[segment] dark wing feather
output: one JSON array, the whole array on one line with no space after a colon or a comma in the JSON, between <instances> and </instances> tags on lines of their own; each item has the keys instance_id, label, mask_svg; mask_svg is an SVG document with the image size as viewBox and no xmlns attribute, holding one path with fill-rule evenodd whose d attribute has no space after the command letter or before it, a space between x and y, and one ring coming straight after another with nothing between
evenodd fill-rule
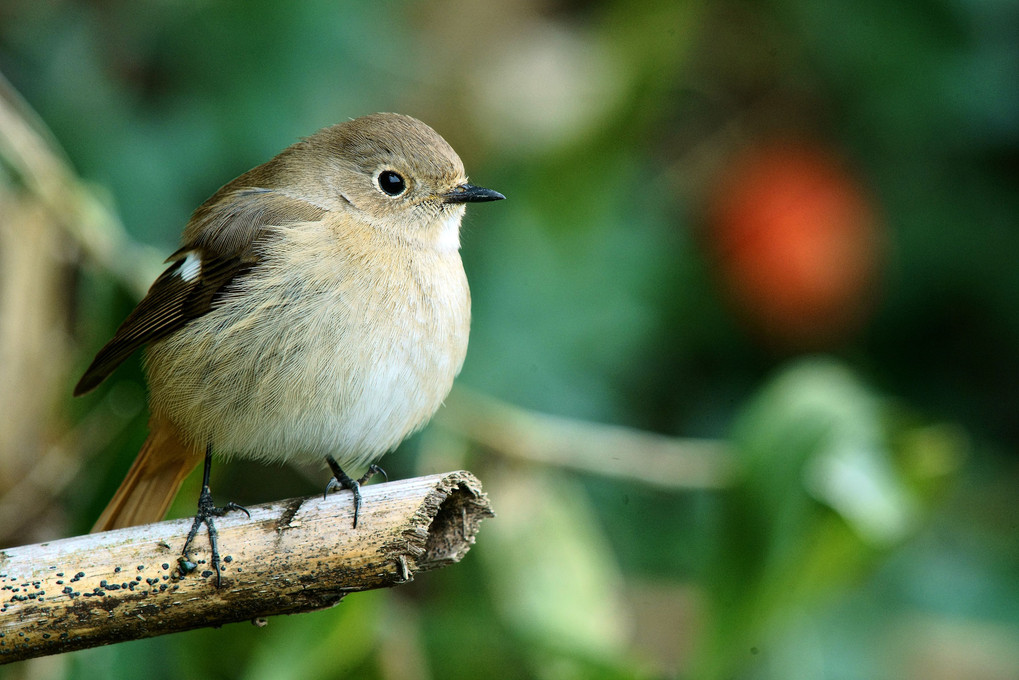
<instances>
[{"instance_id":1,"label":"dark wing feather","mask_svg":"<svg viewBox=\"0 0 1019 680\"><path fill-rule=\"evenodd\" d=\"M202 268L202 275L188 282L179 274L185 255L169 267L155 282L148 293L122 324L109 342L100 350L73 391L76 396L88 392L99 384L121 363L136 350L146 343L165 337L211 309L216 295L223 287L253 265L238 258L217 259Z\"/></svg>"},{"instance_id":2,"label":"dark wing feather","mask_svg":"<svg viewBox=\"0 0 1019 680\"><path fill-rule=\"evenodd\" d=\"M224 288L257 265L259 248L272 232L265 227L320 219L325 211L308 203L269 190L234 187L244 176L222 189L196 211L185 233L186 244L167 260L172 263L156 280L144 298L121 325L112 338L99 352L74 389L75 397L95 388L121 363L142 345L165 337L214 308ZM189 282L179 274L186 258L191 251L201 255L201 272Z\"/></svg>"}]
</instances>

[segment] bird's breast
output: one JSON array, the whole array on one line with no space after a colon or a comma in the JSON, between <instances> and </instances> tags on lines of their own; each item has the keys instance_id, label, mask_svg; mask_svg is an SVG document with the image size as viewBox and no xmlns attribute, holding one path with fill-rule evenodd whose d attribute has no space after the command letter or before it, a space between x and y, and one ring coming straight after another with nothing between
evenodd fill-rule
<instances>
[{"instance_id":1,"label":"bird's breast","mask_svg":"<svg viewBox=\"0 0 1019 680\"><path fill-rule=\"evenodd\" d=\"M470 299L459 253L428 251L385 242L345 242L313 230L289 229L248 276L225 295L219 306L149 350L147 361L153 410L163 413L200 444L211 442L217 453L272 460L317 459L331 453L344 464L359 466L385 453L426 422L444 400L465 357L470 316Z\"/></svg>"}]
</instances>

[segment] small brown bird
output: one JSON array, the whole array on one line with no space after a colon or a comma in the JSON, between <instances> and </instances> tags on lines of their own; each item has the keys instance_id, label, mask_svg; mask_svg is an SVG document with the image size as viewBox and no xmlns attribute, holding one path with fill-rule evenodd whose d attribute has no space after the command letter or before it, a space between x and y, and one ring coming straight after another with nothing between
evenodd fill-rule
<instances>
[{"instance_id":1,"label":"small brown bird","mask_svg":"<svg viewBox=\"0 0 1019 680\"><path fill-rule=\"evenodd\" d=\"M459 230L466 203L504 199L500 193L469 184L460 157L432 128L409 116L379 113L327 127L222 187L193 213L167 269L98 354L75 388L75 396L91 391L136 349L147 344L144 363L150 391L150 434L126 477L93 529L99 531L161 520L189 471L204 460L204 479L196 517L180 558L182 573L194 568L189 555L191 543L202 523L209 529L213 570L219 574L214 518L241 506L214 507L208 485L212 453L275 462L326 461L334 474L328 488L350 488L355 496L354 527L361 502L359 487L378 468L372 463L428 421L447 395L466 355L470 315L470 295L459 252ZM342 469L372 465L361 480L351 479Z\"/></svg>"}]
</instances>

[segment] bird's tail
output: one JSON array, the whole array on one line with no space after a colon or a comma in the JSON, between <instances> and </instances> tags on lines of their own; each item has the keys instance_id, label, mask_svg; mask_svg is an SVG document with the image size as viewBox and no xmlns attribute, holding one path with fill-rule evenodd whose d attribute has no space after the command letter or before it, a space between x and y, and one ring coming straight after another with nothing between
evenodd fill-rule
<instances>
[{"instance_id":1,"label":"bird's tail","mask_svg":"<svg viewBox=\"0 0 1019 680\"><path fill-rule=\"evenodd\" d=\"M167 421L153 417L150 423L150 433L124 480L92 529L92 533L155 522L163 518L184 480L203 458L204 452L183 440L176 428Z\"/></svg>"}]
</instances>

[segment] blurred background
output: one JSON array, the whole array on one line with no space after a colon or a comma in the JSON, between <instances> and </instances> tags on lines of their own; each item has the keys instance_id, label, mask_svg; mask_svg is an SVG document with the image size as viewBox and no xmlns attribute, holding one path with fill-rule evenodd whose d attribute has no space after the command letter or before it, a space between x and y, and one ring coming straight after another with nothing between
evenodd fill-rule
<instances>
[{"instance_id":1,"label":"blurred background","mask_svg":"<svg viewBox=\"0 0 1019 680\"><path fill-rule=\"evenodd\" d=\"M87 532L145 438L145 387L136 358L84 399L69 396L80 373L158 273L192 211L222 184L322 126L375 111L399 111L426 120L458 150L474 182L503 191L509 200L468 210L461 240L475 305L471 348L457 389L433 424L383 461L391 478L469 468L482 479L496 512L463 562L391 591L354 594L330 611L121 644L0 668L1 678L496 678L1019 679L1019 22L1019 7L1009 0L715 0L708 2L464 0L350 2L241 0L0 0L0 544L10 546ZM216 496L246 504L320 492L327 473L232 462L214 467ZM191 479L172 510L176 517L192 513L198 480Z\"/></svg>"}]
</instances>

